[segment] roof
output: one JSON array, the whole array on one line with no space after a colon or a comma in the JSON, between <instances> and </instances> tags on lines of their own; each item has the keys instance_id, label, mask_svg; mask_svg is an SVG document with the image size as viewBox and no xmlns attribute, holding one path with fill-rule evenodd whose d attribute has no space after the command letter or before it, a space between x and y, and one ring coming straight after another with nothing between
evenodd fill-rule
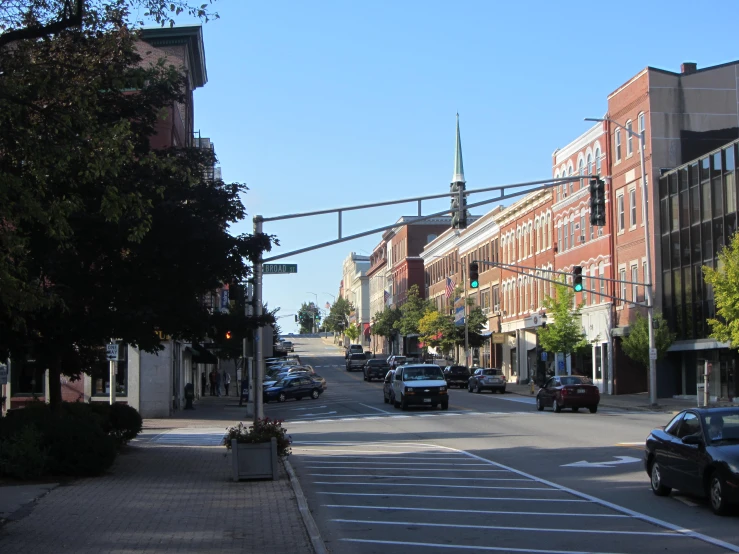
<instances>
[{"instance_id":1,"label":"roof","mask_svg":"<svg viewBox=\"0 0 739 554\"><path fill-rule=\"evenodd\" d=\"M202 27L200 24L190 26L156 27L146 27L141 30L141 36L144 41L156 47L171 45L185 45L190 59L190 68L193 88L203 87L207 82L207 74Z\"/></svg>"}]
</instances>

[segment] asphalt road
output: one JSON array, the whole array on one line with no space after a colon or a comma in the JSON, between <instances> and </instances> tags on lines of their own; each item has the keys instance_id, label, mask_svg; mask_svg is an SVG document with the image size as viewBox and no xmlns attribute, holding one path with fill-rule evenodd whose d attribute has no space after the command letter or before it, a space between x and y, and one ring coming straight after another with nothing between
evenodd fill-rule
<instances>
[{"instance_id":1,"label":"asphalt road","mask_svg":"<svg viewBox=\"0 0 739 554\"><path fill-rule=\"evenodd\" d=\"M297 339L295 352L328 380L328 389L320 398L266 405L266 415L283 419L294 442L291 460L328 549L337 553L488 552L691 553L739 552L739 513L722 518L713 515L703 499L675 495L662 499L652 495L642 463L643 442L651 428L667 423L672 415L601 410L597 414L536 412L532 397L451 390L449 411L418 408L403 412L383 403L381 382L364 383L360 372L345 372L343 352L316 339Z\"/></svg>"}]
</instances>

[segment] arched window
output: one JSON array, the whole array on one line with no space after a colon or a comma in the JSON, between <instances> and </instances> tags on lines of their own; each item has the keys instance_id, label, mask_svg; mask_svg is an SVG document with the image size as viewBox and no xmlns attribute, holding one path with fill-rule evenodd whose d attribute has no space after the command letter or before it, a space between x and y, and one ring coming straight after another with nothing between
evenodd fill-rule
<instances>
[{"instance_id":1,"label":"arched window","mask_svg":"<svg viewBox=\"0 0 739 554\"><path fill-rule=\"evenodd\" d=\"M597 147L595 151L595 160L596 172L599 176L601 173L601 152L600 147Z\"/></svg>"},{"instance_id":2,"label":"arched window","mask_svg":"<svg viewBox=\"0 0 739 554\"><path fill-rule=\"evenodd\" d=\"M599 286L598 288L600 292L601 296L605 294L606 294L606 283L604 277L604 262L600 262L599 265Z\"/></svg>"},{"instance_id":3,"label":"arched window","mask_svg":"<svg viewBox=\"0 0 739 554\"><path fill-rule=\"evenodd\" d=\"M528 225L529 241L529 256L532 256L534 252L534 238L533 227L531 222L530 221Z\"/></svg>"},{"instance_id":4,"label":"arched window","mask_svg":"<svg viewBox=\"0 0 739 554\"><path fill-rule=\"evenodd\" d=\"M521 312L522 311L523 312L527 311L529 303L528 294L528 281L529 281L528 277L524 277L523 290L523 304Z\"/></svg>"},{"instance_id":5,"label":"arched window","mask_svg":"<svg viewBox=\"0 0 739 554\"><path fill-rule=\"evenodd\" d=\"M506 263L506 258L505 253L506 255L505 244L505 237L501 238L501 243L502 260L500 260L504 263Z\"/></svg>"},{"instance_id":6,"label":"arched window","mask_svg":"<svg viewBox=\"0 0 739 554\"><path fill-rule=\"evenodd\" d=\"M627 156L631 156L633 153L633 139L632 134L628 131L632 131L632 121L628 120L625 125L626 129L626 152Z\"/></svg>"},{"instance_id":7,"label":"arched window","mask_svg":"<svg viewBox=\"0 0 739 554\"><path fill-rule=\"evenodd\" d=\"M522 256L522 247L521 245L522 241L521 232L520 228L518 228L516 234L517 234L516 251L516 260L520 260Z\"/></svg>"},{"instance_id":8,"label":"arched window","mask_svg":"<svg viewBox=\"0 0 739 554\"><path fill-rule=\"evenodd\" d=\"M598 286L597 279L591 279L591 284L594 291L598 290ZM596 277L596 270L595 265L591 265L589 272L592 277ZM597 303L598 301L595 291L591 296L591 305Z\"/></svg>"},{"instance_id":9,"label":"arched window","mask_svg":"<svg viewBox=\"0 0 739 554\"><path fill-rule=\"evenodd\" d=\"M556 200L558 203L561 199L561 188L562 187L559 186L555 187L556 191ZM555 180L559 179L560 177L559 172L556 172L555 175Z\"/></svg>"},{"instance_id":10,"label":"arched window","mask_svg":"<svg viewBox=\"0 0 739 554\"><path fill-rule=\"evenodd\" d=\"M547 224L549 237L548 238L548 248L552 248L553 234L553 230L551 218L551 214L547 213Z\"/></svg>"},{"instance_id":11,"label":"arched window","mask_svg":"<svg viewBox=\"0 0 739 554\"><path fill-rule=\"evenodd\" d=\"M570 181L569 184L569 193L572 194L574 190L574 182ZM568 168L568 176L572 176L573 174L573 167L570 165Z\"/></svg>"},{"instance_id":12,"label":"arched window","mask_svg":"<svg viewBox=\"0 0 739 554\"><path fill-rule=\"evenodd\" d=\"M594 174L593 173L593 163L592 154L588 152L587 159L587 173L590 175Z\"/></svg>"},{"instance_id":13,"label":"arched window","mask_svg":"<svg viewBox=\"0 0 739 554\"><path fill-rule=\"evenodd\" d=\"M522 251L520 258L525 258L527 254L528 249L528 245L529 239L526 227L524 227L522 231L523 238L522 243L523 246Z\"/></svg>"},{"instance_id":14,"label":"arched window","mask_svg":"<svg viewBox=\"0 0 739 554\"><path fill-rule=\"evenodd\" d=\"M579 175L584 176L585 174L585 170L584 161L581 157L579 161L579 165L578 169ZM584 185L583 179L580 179L580 187L581 189Z\"/></svg>"}]
</instances>

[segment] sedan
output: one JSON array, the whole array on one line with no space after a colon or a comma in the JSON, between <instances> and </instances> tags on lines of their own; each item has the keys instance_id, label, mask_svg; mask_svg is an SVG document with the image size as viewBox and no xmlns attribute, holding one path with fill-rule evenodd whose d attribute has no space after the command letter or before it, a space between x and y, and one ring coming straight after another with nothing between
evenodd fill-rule
<instances>
[{"instance_id":1,"label":"sedan","mask_svg":"<svg viewBox=\"0 0 739 554\"><path fill-rule=\"evenodd\" d=\"M449 387L456 386L460 388L467 387L470 377L469 369L465 366L457 365L446 366L444 370L444 376Z\"/></svg>"},{"instance_id":2,"label":"sedan","mask_svg":"<svg viewBox=\"0 0 739 554\"><path fill-rule=\"evenodd\" d=\"M286 377L279 381L264 389L263 394L265 404L271 400L276 400L283 402L290 398L298 400L309 396L314 399L318 399L323 390L321 383L313 379L307 375L298 375Z\"/></svg>"},{"instance_id":3,"label":"sedan","mask_svg":"<svg viewBox=\"0 0 739 554\"><path fill-rule=\"evenodd\" d=\"M384 378L383 391L384 402L387 403L394 404L393 380L394 374L394 370L390 369L387 373Z\"/></svg>"},{"instance_id":4,"label":"sedan","mask_svg":"<svg viewBox=\"0 0 739 554\"><path fill-rule=\"evenodd\" d=\"M490 390L493 392L505 393L507 380L502 370L497 368L480 368L475 370L474 374L470 377L467 384L468 392L473 392L480 393L484 390Z\"/></svg>"},{"instance_id":5,"label":"sedan","mask_svg":"<svg viewBox=\"0 0 739 554\"><path fill-rule=\"evenodd\" d=\"M389 368L389 366L385 360L379 359L370 359L365 363L363 371L365 381L370 381L374 378L380 379L384 377Z\"/></svg>"},{"instance_id":6,"label":"sedan","mask_svg":"<svg viewBox=\"0 0 739 554\"><path fill-rule=\"evenodd\" d=\"M596 413L600 399L600 392L588 377L580 376L554 376L549 379L539 391L536 398L536 406L538 411L542 411L546 407L552 407L554 412L559 413L565 408L571 408L573 412L577 412L580 408L588 408L591 413Z\"/></svg>"},{"instance_id":7,"label":"sedan","mask_svg":"<svg viewBox=\"0 0 739 554\"><path fill-rule=\"evenodd\" d=\"M708 497L712 510L719 515L727 513L730 504L739 502L739 408L703 408L683 411L676 415L667 426L653 430L647 438L645 452L645 468L650 477L652 491L659 496L667 496L673 488L689 493Z\"/></svg>"}]
</instances>

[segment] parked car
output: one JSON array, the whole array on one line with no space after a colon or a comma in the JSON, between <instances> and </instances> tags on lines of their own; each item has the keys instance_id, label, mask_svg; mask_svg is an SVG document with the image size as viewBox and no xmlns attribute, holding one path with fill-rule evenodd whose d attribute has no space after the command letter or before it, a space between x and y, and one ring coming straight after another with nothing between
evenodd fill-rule
<instances>
[{"instance_id":1,"label":"parked car","mask_svg":"<svg viewBox=\"0 0 739 554\"><path fill-rule=\"evenodd\" d=\"M430 364L418 364L416 365L403 365L394 371L393 386L394 406L405 410L412 405L424 405L436 408L439 404L443 410L448 410L449 400L447 386L441 367Z\"/></svg>"},{"instance_id":2,"label":"parked car","mask_svg":"<svg viewBox=\"0 0 739 554\"><path fill-rule=\"evenodd\" d=\"M600 392L588 377L580 376L555 376L548 379L544 386L539 391L536 398L537 410L541 411L546 407L552 407L557 414L564 408L571 408L573 412L577 412L579 408L588 408L591 413L596 413L600 399Z\"/></svg>"},{"instance_id":3,"label":"parked car","mask_svg":"<svg viewBox=\"0 0 739 554\"><path fill-rule=\"evenodd\" d=\"M505 393L507 380L502 370L498 368L479 368L474 370L473 374L469 379L467 383L468 392L473 392L480 393L485 390L489 390L495 392Z\"/></svg>"},{"instance_id":4,"label":"parked car","mask_svg":"<svg viewBox=\"0 0 739 554\"><path fill-rule=\"evenodd\" d=\"M374 378L382 379L387 372L389 367L386 361L381 359L370 359L366 361L363 370L365 381L370 381Z\"/></svg>"},{"instance_id":5,"label":"parked car","mask_svg":"<svg viewBox=\"0 0 739 554\"><path fill-rule=\"evenodd\" d=\"M309 397L317 399L323 391L321 383L313 379L307 375L295 375L285 377L272 385L264 389L263 394L264 402L266 403L272 400L283 402L290 398L299 400L305 397Z\"/></svg>"},{"instance_id":6,"label":"parked car","mask_svg":"<svg viewBox=\"0 0 739 554\"><path fill-rule=\"evenodd\" d=\"M654 429L646 439L644 466L650 477L652 491L659 496L668 496L673 488L689 493L708 497L711 508L718 515L725 514L731 504L739 503L739 408L704 408L686 410L679 413L664 427Z\"/></svg>"},{"instance_id":7,"label":"parked car","mask_svg":"<svg viewBox=\"0 0 739 554\"><path fill-rule=\"evenodd\" d=\"M461 388L463 387L467 387L470 376L469 370L466 366L454 365L445 367L444 372L444 376L449 387L456 385Z\"/></svg>"},{"instance_id":8,"label":"parked car","mask_svg":"<svg viewBox=\"0 0 739 554\"><path fill-rule=\"evenodd\" d=\"M294 352L294 346L292 342L290 341L283 341L281 346L283 350L290 352Z\"/></svg>"},{"instance_id":9,"label":"parked car","mask_svg":"<svg viewBox=\"0 0 739 554\"><path fill-rule=\"evenodd\" d=\"M384 378L383 389L383 398L385 403L395 404L394 403L393 382L394 370L389 370L386 374Z\"/></svg>"},{"instance_id":10,"label":"parked car","mask_svg":"<svg viewBox=\"0 0 739 554\"><path fill-rule=\"evenodd\" d=\"M364 350L362 346L363 345L356 344L352 344L346 349L345 354L345 359L347 359L353 354L364 354Z\"/></svg>"},{"instance_id":11,"label":"parked car","mask_svg":"<svg viewBox=\"0 0 739 554\"><path fill-rule=\"evenodd\" d=\"M362 369L367 361L366 357L364 353L353 353L348 357L346 364L346 370L351 371L355 369Z\"/></svg>"},{"instance_id":12,"label":"parked car","mask_svg":"<svg viewBox=\"0 0 739 554\"><path fill-rule=\"evenodd\" d=\"M400 366L406 363L406 357L398 355L392 355L387 359L388 364L391 369L396 369Z\"/></svg>"}]
</instances>

